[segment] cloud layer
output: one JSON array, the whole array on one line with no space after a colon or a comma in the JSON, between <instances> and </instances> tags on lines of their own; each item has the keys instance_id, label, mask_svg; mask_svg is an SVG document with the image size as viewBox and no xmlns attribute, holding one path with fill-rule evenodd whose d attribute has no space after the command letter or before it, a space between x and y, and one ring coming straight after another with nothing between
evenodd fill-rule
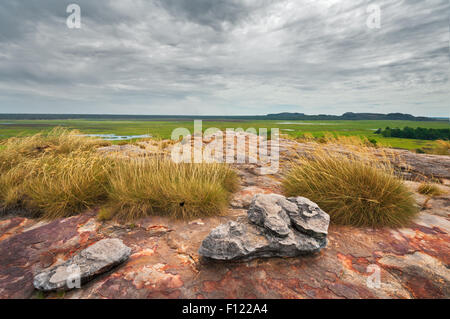
<instances>
[{"instance_id":1,"label":"cloud layer","mask_svg":"<svg viewBox=\"0 0 450 319\"><path fill-rule=\"evenodd\" d=\"M106 0L100 1L76 0L81 9L81 29L68 29L66 8L72 1L50 0L2 0L0 4L0 113L87 113L216 115L259 114L288 111L304 112L310 114L340 114L344 112L400 112L430 116L448 116L450 100L448 83L449 61L449 0L414 1L264 0ZM381 9L381 29L370 29L366 24L369 4L378 4Z\"/></svg>"}]
</instances>

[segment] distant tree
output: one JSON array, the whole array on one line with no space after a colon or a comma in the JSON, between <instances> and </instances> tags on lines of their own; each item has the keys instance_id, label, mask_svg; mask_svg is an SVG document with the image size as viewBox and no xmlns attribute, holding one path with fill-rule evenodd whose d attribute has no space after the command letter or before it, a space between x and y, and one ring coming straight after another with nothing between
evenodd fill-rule
<instances>
[{"instance_id":1,"label":"distant tree","mask_svg":"<svg viewBox=\"0 0 450 319\"><path fill-rule=\"evenodd\" d=\"M402 129L386 127L385 130L378 130L374 133L380 134L384 137L392 137L413 139L434 140L440 139L445 140L450 140L450 129L421 128L422 127L412 128L407 126Z\"/></svg>"},{"instance_id":2,"label":"distant tree","mask_svg":"<svg viewBox=\"0 0 450 319\"><path fill-rule=\"evenodd\" d=\"M382 133L381 131L382 136L385 137L391 137L391 130L389 126L388 125Z\"/></svg>"}]
</instances>

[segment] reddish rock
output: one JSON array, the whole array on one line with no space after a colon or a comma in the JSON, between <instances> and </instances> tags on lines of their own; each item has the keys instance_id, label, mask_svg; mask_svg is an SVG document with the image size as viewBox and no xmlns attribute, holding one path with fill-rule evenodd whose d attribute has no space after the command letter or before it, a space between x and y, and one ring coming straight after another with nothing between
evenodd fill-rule
<instances>
[{"instance_id":1,"label":"reddish rock","mask_svg":"<svg viewBox=\"0 0 450 319\"><path fill-rule=\"evenodd\" d=\"M446 283L450 252L448 234L434 218L426 219L429 224L425 225L414 224L410 227L397 230L382 229L378 230L337 226L331 226L329 230L329 246L316 256L284 259L278 258L239 263L212 263L199 260L197 250L201 242L211 229L230 218L228 217L205 218L200 222L193 223L177 221L157 217L145 219L146 227L136 227L127 231L116 229L108 234L122 239L133 251L127 263L76 290L66 293L65 297L72 298L293 298L423 298L450 297ZM90 215L80 215L52 223L14 236L0 242L0 253L3 257L0 261L0 294L2 298L27 298L33 295L32 279L34 273L53 262L51 257L42 257L48 255L60 260L65 260L81 249L87 246L88 242L82 244L80 230L93 219ZM381 287L377 289L368 288L366 282L369 275L367 265L379 265L381 270ZM168 224L172 227L170 232L156 234L151 230ZM104 230L110 227L110 223L105 223L97 229L97 236L89 237L99 239ZM425 271L417 271L422 267L427 267ZM421 258L415 257L419 251Z\"/></svg>"},{"instance_id":2,"label":"reddish rock","mask_svg":"<svg viewBox=\"0 0 450 319\"><path fill-rule=\"evenodd\" d=\"M236 193L234 195L232 200L231 201L230 205L234 208L248 208L250 205L255 195L260 194L270 194L274 192L272 189L268 188L262 188L255 186L249 186L240 190Z\"/></svg>"},{"instance_id":3,"label":"reddish rock","mask_svg":"<svg viewBox=\"0 0 450 319\"><path fill-rule=\"evenodd\" d=\"M379 229L359 228L331 225L328 232L328 246L317 255L295 258L278 258L228 263L207 262L199 258L197 251L203 239L218 225L246 214L245 209L230 209L226 216L199 219L194 221L176 221L163 217L149 217L128 225L111 222L98 223L93 212L50 222L42 222L20 217L3 217L0 223L0 298L30 298L34 295L33 275L47 267L63 262L91 244L103 238L119 238L133 250L126 263L82 286L65 294L65 298L406 298L450 298L448 266L450 262L449 213L449 193L427 201L427 206L410 226L399 229ZM257 186L250 191L280 193L278 176L257 176L243 164L239 169L243 191L238 197L245 198L245 187ZM379 267L381 280L379 288L371 288L366 284L375 267ZM297 152L300 144L287 141L281 156L282 161L287 160L287 153ZM439 172L443 179L446 175L442 169L428 169L429 172ZM417 168L427 170L426 158ZM433 157L433 166L442 158ZM58 295L51 293L44 296L51 298Z\"/></svg>"},{"instance_id":4,"label":"reddish rock","mask_svg":"<svg viewBox=\"0 0 450 319\"><path fill-rule=\"evenodd\" d=\"M0 241L0 278L0 298L28 298L33 294L34 290L32 279L35 272L45 266L49 265L51 261L47 258L41 256L50 255L58 256L62 259L67 259L76 251L87 246L91 242L95 241L98 235L91 234L88 238L83 240L83 232L79 232L78 228L92 218L92 214L87 213L82 215L57 220L39 227L16 234ZM22 222L32 223L32 221L27 221L23 220Z\"/></svg>"}]
</instances>

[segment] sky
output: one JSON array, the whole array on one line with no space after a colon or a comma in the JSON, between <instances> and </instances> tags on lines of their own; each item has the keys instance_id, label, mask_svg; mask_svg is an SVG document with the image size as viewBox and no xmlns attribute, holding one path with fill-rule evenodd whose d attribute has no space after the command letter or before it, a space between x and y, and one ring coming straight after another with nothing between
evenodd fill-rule
<instances>
[{"instance_id":1,"label":"sky","mask_svg":"<svg viewBox=\"0 0 450 319\"><path fill-rule=\"evenodd\" d=\"M423 116L450 116L449 61L449 23L450 1L446 0L365 0L97 0L1 0L0 5L0 113L140 114L171 115L255 115L284 112L299 112L309 114L341 114L345 112L404 113ZM66 7L73 2L80 6L81 28L68 28ZM380 9L380 25L376 25L377 12L370 5Z\"/></svg>"}]
</instances>

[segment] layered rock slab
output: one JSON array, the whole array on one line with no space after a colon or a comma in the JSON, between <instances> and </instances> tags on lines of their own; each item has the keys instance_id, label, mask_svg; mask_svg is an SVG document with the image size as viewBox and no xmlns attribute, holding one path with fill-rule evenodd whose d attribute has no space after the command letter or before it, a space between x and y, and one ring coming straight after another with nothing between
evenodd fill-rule
<instances>
[{"instance_id":1,"label":"layered rock slab","mask_svg":"<svg viewBox=\"0 0 450 319\"><path fill-rule=\"evenodd\" d=\"M36 289L43 291L68 290L75 288L79 288L79 285L90 280L94 277L113 268L117 265L127 260L131 253L131 249L123 244L122 240L114 238L112 239L103 239L83 250L73 257L62 264L56 266L35 276L33 283Z\"/></svg>"},{"instance_id":2,"label":"layered rock slab","mask_svg":"<svg viewBox=\"0 0 450 319\"><path fill-rule=\"evenodd\" d=\"M255 196L251 204L246 217L220 225L214 229L210 233L203 241L199 249L199 254L204 257L217 260L248 260L263 257L293 257L301 255L316 253L326 246L328 229L330 217L315 204L305 197L297 197L287 198L281 195L273 194L260 194Z\"/></svg>"}]
</instances>

